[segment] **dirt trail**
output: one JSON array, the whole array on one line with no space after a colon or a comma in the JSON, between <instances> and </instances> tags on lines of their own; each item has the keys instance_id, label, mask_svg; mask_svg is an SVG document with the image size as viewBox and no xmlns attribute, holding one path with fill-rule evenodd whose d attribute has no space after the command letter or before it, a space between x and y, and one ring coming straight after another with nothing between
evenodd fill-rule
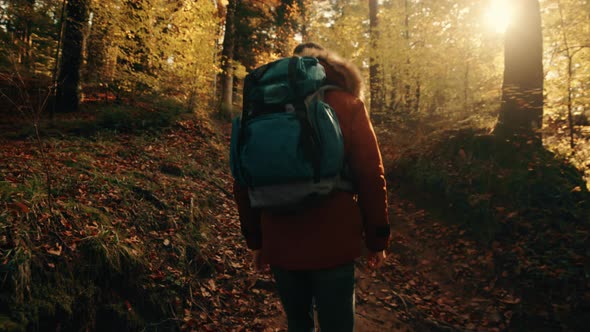
<instances>
[{"instance_id":1,"label":"dirt trail","mask_svg":"<svg viewBox=\"0 0 590 332\"><path fill-rule=\"evenodd\" d=\"M356 319L357 332L398 331L472 331L490 332L508 330L512 307L518 303L498 285L494 286L486 276L489 253L464 237L460 229L439 222L411 202L401 199L390 193L393 203L390 207L393 238L385 265L377 272L365 272L361 261L357 264ZM202 303L192 310L194 317L200 317L196 331L265 331L269 332L286 331L285 318L270 275L254 273L250 267L249 254L240 230L236 207L230 193L231 179L228 175L222 175L224 184L213 216L206 227L207 241L203 241L202 254L213 268L212 273L199 280L201 288L194 293ZM502 296L491 296L492 292Z\"/></svg>"},{"instance_id":2,"label":"dirt trail","mask_svg":"<svg viewBox=\"0 0 590 332\"><path fill-rule=\"evenodd\" d=\"M519 301L489 278L493 264L490 251L481 247L464 236L464 231L454 226L448 226L407 200L399 198L395 192L390 192L390 214L392 226L392 240L387 260L381 270L376 272L365 272L361 261L357 264L356 311L357 332L388 331L499 331L508 329L513 307ZM237 209L230 194L232 181L230 174L222 174L225 189L220 191L222 203L216 210L217 215L209 227L209 238L203 249L204 255L215 265L217 290L222 292L221 299L213 307L216 314L212 314L212 330L247 331L286 331L285 318L279 301L274 291L274 283L270 275L255 274L249 267L249 254L240 231ZM204 280L205 289L210 281ZM214 319L218 316L227 318Z\"/></svg>"},{"instance_id":3,"label":"dirt trail","mask_svg":"<svg viewBox=\"0 0 590 332\"><path fill-rule=\"evenodd\" d=\"M212 279L203 278L202 283L207 292L213 294L212 283L216 285L215 290L219 293L218 300L213 300L213 305L205 306L206 314L211 322L205 329L228 331L287 331L284 315L278 298L274 291L274 283L270 275L256 274L250 269L248 251L245 247L245 243L240 232L238 216L233 200L228 196L229 188L223 194L223 203L217 213L216 220L209 225L209 239L202 249L205 256L209 258L216 270ZM414 327L402 320L411 316L406 311L403 297L396 293L393 284L399 284L400 271L398 267L400 256L393 252L379 272L365 272L361 261L357 266L356 274L357 278L356 297L357 305L356 332L407 331L415 331ZM196 314L201 316L203 308L196 308ZM230 188L231 179L226 178L226 187Z\"/></svg>"},{"instance_id":4,"label":"dirt trail","mask_svg":"<svg viewBox=\"0 0 590 332\"><path fill-rule=\"evenodd\" d=\"M392 288L390 282L392 281L389 275L395 273L395 269L390 258L380 272L365 272L363 266L359 265L356 272L357 279L356 296L357 303L356 312L356 322L355 327L358 332L406 331L415 331L415 327L401 319L404 308L397 305L392 300L399 295Z\"/></svg>"}]
</instances>

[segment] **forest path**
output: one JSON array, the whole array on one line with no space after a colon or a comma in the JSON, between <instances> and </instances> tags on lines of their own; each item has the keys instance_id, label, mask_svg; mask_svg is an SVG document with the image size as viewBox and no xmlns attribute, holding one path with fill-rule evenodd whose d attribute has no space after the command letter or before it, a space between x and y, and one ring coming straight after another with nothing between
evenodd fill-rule
<instances>
[{"instance_id":1,"label":"forest path","mask_svg":"<svg viewBox=\"0 0 590 332\"><path fill-rule=\"evenodd\" d=\"M407 331L502 331L508 328L513 309L520 300L486 277L491 257L489 249L481 249L477 243L467 239L458 227L445 225L410 201L399 198L395 192L390 192L390 213L392 224L392 240L385 265L379 271L366 271L362 260L357 264L356 279L356 332ZM208 239L203 246L203 253L216 269L211 279L202 279L201 293L210 296L211 304L196 309L196 314L210 319L204 331L259 331L272 332L287 331L285 317L275 290L272 278L269 274L255 273L250 266L250 256L240 231L237 209L230 194L232 181L230 175L225 175L224 188L220 193L222 203L216 210L216 221L208 226Z\"/></svg>"},{"instance_id":2,"label":"forest path","mask_svg":"<svg viewBox=\"0 0 590 332\"><path fill-rule=\"evenodd\" d=\"M356 273L356 332L407 331L470 331L493 332L509 329L511 318L519 303L520 299L510 292L507 286L496 283L492 250L469 239L461 228L444 223L409 200L400 197L394 188L390 186L390 217L392 228L392 239L384 267L377 271L366 271L362 260L358 262ZM208 305L194 309L196 315L206 319L205 331L261 331L270 332L287 331L285 316L275 291L274 282L269 274L255 273L250 266L250 254L241 235L237 210L231 191L233 181L230 174L222 173L218 204L215 210L215 220L207 227L208 239L203 242L202 255L216 268L212 278L202 280L201 294L211 297Z\"/></svg>"},{"instance_id":3,"label":"forest path","mask_svg":"<svg viewBox=\"0 0 590 332\"><path fill-rule=\"evenodd\" d=\"M207 301L202 307L194 308L194 314L209 321L208 325L201 326L203 330L220 331L265 331L270 332L287 331L285 316L274 288L274 282L269 274L253 272L250 262L250 256L240 231L237 209L233 200L230 196L232 180L229 176L223 180L225 187L220 194L222 203L216 210L216 221L208 225L208 240L202 246L203 254L215 268L212 278L201 279L201 293ZM357 280L356 295L356 332L407 331L416 330L407 322L403 322L411 315L404 313L404 299L393 290L392 283L399 283L400 278L404 278L406 272L400 273L397 265L400 259L398 254L392 253L380 271L365 271L364 264L357 264L356 276Z\"/></svg>"}]
</instances>

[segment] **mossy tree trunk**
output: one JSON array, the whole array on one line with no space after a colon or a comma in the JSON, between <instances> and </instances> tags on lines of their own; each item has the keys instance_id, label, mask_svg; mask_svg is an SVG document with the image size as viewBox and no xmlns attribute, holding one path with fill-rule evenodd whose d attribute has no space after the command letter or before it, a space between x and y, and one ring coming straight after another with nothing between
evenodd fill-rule
<instances>
[{"instance_id":1,"label":"mossy tree trunk","mask_svg":"<svg viewBox=\"0 0 590 332\"><path fill-rule=\"evenodd\" d=\"M542 35L540 9L538 0L515 0L516 11L511 24L506 31L505 40L504 80L502 88L502 102L498 121L494 130L495 135L504 139L511 139L518 138L532 140L541 144L541 131L543 112L543 90Z\"/></svg>"}]
</instances>

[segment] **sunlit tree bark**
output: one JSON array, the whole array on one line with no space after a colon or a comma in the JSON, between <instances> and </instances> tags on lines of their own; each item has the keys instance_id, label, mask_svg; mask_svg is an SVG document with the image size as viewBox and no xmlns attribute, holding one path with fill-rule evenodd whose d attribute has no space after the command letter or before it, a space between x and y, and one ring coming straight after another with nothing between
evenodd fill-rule
<instances>
[{"instance_id":1,"label":"sunlit tree bark","mask_svg":"<svg viewBox=\"0 0 590 332\"><path fill-rule=\"evenodd\" d=\"M233 66L235 43L235 17L237 2L237 0L230 0L227 7L222 56L222 68L221 81L222 85L221 94L221 109L231 109L233 101L233 86L234 70Z\"/></svg>"},{"instance_id":2,"label":"sunlit tree bark","mask_svg":"<svg viewBox=\"0 0 590 332\"><path fill-rule=\"evenodd\" d=\"M540 129L542 124L543 110L543 92L542 35L540 10L538 0L520 0L515 2L516 10L511 24L506 31L505 44L505 57L504 80L502 88L502 103L498 120L494 131L497 136L504 138L534 138L536 142L540 143L541 136Z\"/></svg>"},{"instance_id":3,"label":"sunlit tree bark","mask_svg":"<svg viewBox=\"0 0 590 332\"><path fill-rule=\"evenodd\" d=\"M78 111L80 99L79 91L81 66L83 61L84 38L84 34L88 20L90 4L90 0L69 0L66 6L66 19L62 52L56 97L56 112L71 112Z\"/></svg>"},{"instance_id":4,"label":"sunlit tree bark","mask_svg":"<svg viewBox=\"0 0 590 332\"><path fill-rule=\"evenodd\" d=\"M372 112L380 112L382 109L382 85L380 82L379 62L376 55L378 51L378 47L377 42L379 38L378 25L378 5L377 0L369 0L369 7L370 29L370 65L369 69L370 73L370 103Z\"/></svg>"},{"instance_id":5,"label":"sunlit tree bark","mask_svg":"<svg viewBox=\"0 0 590 332\"><path fill-rule=\"evenodd\" d=\"M404 96L406 112L410 112L412 108L411 83L410 85L410 66L411 62L409 54L406 58L405 74ZM410 13L409 0L405 0L404 3L405 14L404 21L404 30L403 35L409 51L411 49L410 42Z\"/></svg>"},{"instance_id":6,"label":"sunlit tree bark","mask_svg":"<svg viewBox=\"0 0 590 332\"><path fill-rule=\"evenodd\" d=\"M32 39L33 21L32 17L26 17L24 24L24 29L22 38L23 43L22 54L23 59L22 63L26 66L34 66L34 61L32 61L33 47ZM34 12L35 0L26 0L25 3L27 7L27 11Z\"/></svg>"}]
</instances>

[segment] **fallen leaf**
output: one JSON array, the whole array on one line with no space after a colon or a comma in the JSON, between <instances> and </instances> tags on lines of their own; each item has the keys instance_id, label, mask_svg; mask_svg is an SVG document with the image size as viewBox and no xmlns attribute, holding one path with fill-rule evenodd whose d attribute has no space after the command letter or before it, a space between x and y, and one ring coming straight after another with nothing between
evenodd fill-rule
<instances>
[{"instance_id":1,"label":"fallen leaf","mask_svg":"<svg viewBox=\"0 0 590 332\"><path fill-rule=\"evenodd\" d=\"M28 206L21 202L16 202L15 205L22 211L20 212L27 213L30 211L30 210Z\"/></svg>"},{"instance_id":2,"label":"fallen leaf","mask_svg":"<svg viewBox=\"0 0 590 332\"><path fill-rule=\"evenodd\" d=\"M47 249L47 253L52 254L50 255L60 256L62 252L62 246L56 243L56 247L54 248Z\"/></svg>"},{"instance_id":3,"label":"fallen leaf","mask_svg":"<svg viewBox=\"0 0 590 332\"><path fill-rule=\"evenodd\" d=\"M514 297L508 296L504 298L499 300L501 302L508 304L517 304L521 302L521 299L517 297Z\"/></svg>"}]
</instances>

